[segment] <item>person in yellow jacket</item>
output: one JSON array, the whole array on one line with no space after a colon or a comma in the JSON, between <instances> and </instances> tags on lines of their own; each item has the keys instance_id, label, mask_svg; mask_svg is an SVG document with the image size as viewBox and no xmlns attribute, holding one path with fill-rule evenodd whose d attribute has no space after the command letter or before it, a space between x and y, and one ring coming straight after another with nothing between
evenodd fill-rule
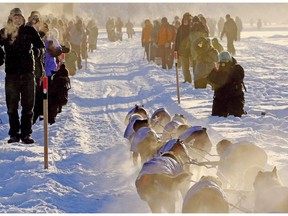
<instances>
[{"instance_id":1,"label":"person in yellow jacket","mask_svg":"<svg viewBox=\"0 0 288 216\"><path fill-rule=\"evenodd\" d=\"M162 67L163 69L167 69L168 68L169 56L171 52L171 42L173 38L173 34L171 31L168 21L166 17L163 17L161 20L161 25L157 35L157 42L159 49L160 54L162 61Z\"/></svg>"},{"instance_id":2,"label":"person in yellow jacket","mask_svg":"<svg viewBox=\"0 0 288 216\"><path fill-rule=\"evenodd\" d=\"M148 62L151 61L151 40L152 29L153 27L151 21L148 19L146 19L144 23L145 26L144 27L142 31L142 35L141 39L142 43L142 47L144 47L146 55L147 60Z\"/></svg>"}]
</instances>

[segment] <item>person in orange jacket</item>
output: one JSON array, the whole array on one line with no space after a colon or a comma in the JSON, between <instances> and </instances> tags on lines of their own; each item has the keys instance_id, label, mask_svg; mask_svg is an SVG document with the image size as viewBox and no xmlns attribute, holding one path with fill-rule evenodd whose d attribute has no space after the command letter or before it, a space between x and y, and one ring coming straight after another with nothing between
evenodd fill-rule
<instances>
[{"instance_id":1,"label":"person in orange jacket","mask_svg":"<svg viewBox=\"0 0 288 216\"><path fill-rule=\"evenodd\" d=\"M168 61L171 50L171 43L173 35L169 26L169 25L168 21L166 17L163 17L161 20L161 25L159 31L157 35L157 42L159 49L160 54L162 61L162 68L166 70L169 64Z\"/></svg>"},{"instance_id":2,"label":"person in orange jacket","mask_svg":"<svg viewBox=\"0 0 288 216\"><path fill-rule=\"evenodd\" d=\"M142 43L142 47L144 47L146 55L147 60L148 62L151 61L151 35L153 26L152 25L151 21L148 19L146 19L144 23L145 26L144 27L142 31L142 37L141 39Z\"/></svg>"}]
</instances>

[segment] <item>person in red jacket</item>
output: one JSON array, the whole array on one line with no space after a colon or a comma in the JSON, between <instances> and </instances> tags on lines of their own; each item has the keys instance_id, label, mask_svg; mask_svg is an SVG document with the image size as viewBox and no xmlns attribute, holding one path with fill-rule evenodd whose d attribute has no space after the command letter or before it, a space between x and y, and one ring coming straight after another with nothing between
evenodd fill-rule
<instances>
[{"instance_id":1,"label":"person in red jacket","mask_svg":"<svg viewBox=\"0 0 288 216\"><path fill-rule=\"evenodd\" d=\"M171 31L170 32L170 27L168 21L166 17L163 17L161 20L161 25L157 35L157 42L159 49L160 54L162 61L162 67L163 69L167 69L169 64L169 55L171 51L171 43L173 35Z\"/></svg>"}]
</instances>

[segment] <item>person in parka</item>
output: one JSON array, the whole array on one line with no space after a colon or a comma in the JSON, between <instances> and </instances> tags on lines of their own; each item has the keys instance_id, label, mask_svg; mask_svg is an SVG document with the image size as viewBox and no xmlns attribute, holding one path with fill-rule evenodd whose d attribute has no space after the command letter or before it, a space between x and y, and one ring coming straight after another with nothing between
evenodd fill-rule
<instances>
[{"instance_id":1,"label":"person in parka","mask_svg":"<svg viewBox=\"0 0 288 216\"><path fill-rule=\"evenodd\" d=\"M215 68L218 61L218 51L212 46L210 38L206 38L202 37L200 38L194 42L194 46L196 51L196 56L194 75L194 85L195 89L202 88L206 88L208 83L207 78L213 68Z\"/></svg>"},{"instance_id":2,"label":"person in parka","mask_svg":"<svg viewBox=\"0 0 288 216\"><path fill-rule=\"evenodd\" d=\"M152 39L151 37L152 33L152 29L153 27L151 21L148 19L147 18L144 22L144 28L143 28L141 37L142 47L144 47L147 61L149 62L153 59L151 57L152 47Z\"/></svg>"},{"instance_id":3,"label":"person in parka","mask_svg":"<svg viewBox=\"0 0 288 216\"><path fill-rule=\"evenodd\" d=\"M32 131L33 110L35 97L35 74L34 76L35 64L32 48L36 48L40 50L45 48L44 44L35 28L27 25L25 25L25 19L20 8L13 8L10 12L6 26L0 30L0 46L5 48L5 70L6 74L5 81L5 91L7 110L10 128L8 133L10 136L8 143L20 142L20 138L24 144L29 144L34 143L34 139L31 137ZM21 103L22 109L20 122L19 120L18 107L20 101Z\"/></svg>"},{"instance_id":4,"label":"person in parka","mask_svg":"<svg viewBox=\"0 0 288 216\"><path fill-rule=\"evenodd\" d=\"M70 76L74 76L76 74L76 70L77 70L76 66L77 58L78 60L77 54L75 50L71 49L71 46L69 42L67 41L65 45L66 47L70 49L70 52L66 53L65 56L65 64Z\"/></svg>"},{"instance_id":5,"label":"person in parka","mask_svg":"<svg viewBox=\"0 0 288 216\"><path fill-rule=\"evenodd\" d=\"M214 90L213 104L212 109L212 116L219 116L226 117L230 115L234 115L236 117L240 117L245 114L244 107L245 101L243 88L245 89L244 83L243 81L245 76L243 67L238 64L237 63L236 59L232 57L230 53L226 51L224 51L219 54L219 67L213 69L207 78L209 82Z\"/></svg>"},{"instance_id":6,"label":"person in parka","mask_svg":"<svg viewBox=\"0 0 288 216\"><path fill-rule=\"evenodd\" d=\"M161 24L160 23L158 20L154 20L153 22L151 34L152 47L151 48L151 55L150 57L152 61L155 61L155 57L160 57L159 46L158 48L157 41L157 37L160 27Z\"/></svg>"},{"instance_id":7,"label":"person in parka","mask_svg":"<svg viewBox=\"0 0 288 216\"><path fill-rule=\"evenodd\" d=\"M135 32L133 28L134 26L130 20L128 18L128 21L125 26L126 27L126 31L128 36L128 38L132 38L132 37Z\"/></svg>"},{"instance_id":8,"label":"person in parka","mask_svg":"<svg viewBox=\"0 0 288 216\"><path fill-rule=\"evenodd\" d=\"M71 49L75 50L77 54L78 59L77 60L77 67L79 70L82 69L81 49L82 38L85 32L84 33L83 22L81 19L78 19L76 23L71 27L70 36L70 41L69 41L71 45Z\"/></svg>"},{"instance_id":9,"label":"person in parka","mask_svg":"<svg viewBox=\"0 0 288 216\"><path fill-rule=\"evenodd\" d=\"M224 49L222 45L221 45L216 37L215 36L212 40L212 45L218 52L219 53L223 51L224 51Z\"/></svg>"},{"instance_id":10,"label":"person in parka","mask_svg":"<svg viewBox=\"0 0 288 216\"><path fill-rule=\"evenodd\" d=\"M62 63L58 71L54 71L52 77L51 82L48 89L49 89L49 94L48 103L49 101L48 108L48 123L51 125L55 123L57 114L62 112L62 106L66 105L68 101L68 92L71 87L70 83L69 72L66 67L64 63Z\"/></svg>"},{"instance_id":11,"label":"person in parka","mask_svg":"<svg viewBox=\"0 0 288 216\"><path fill-rule=\"evenodd\" d=\"M123 39L122 36L123 36L122 29L124 25L120 17L118 17L115 23L116 30L116 34L117 40L123 41L121 40Z\"/></svg>"},{"instance_id":12,"label":"person in parka","mask_svg":"<svg viewBox=\"0 0 288 216\"><path fill-rule=\"evenodd\" d=\"M237 16L235 17L235 21L237 28L237 41L240 41L241 37L241 33L243 29L243 27L242 20Z\"/></svg>"},{"instance_id":13,"label":"person in parka","mask_svg":"<svg viewBox=\"0 0 288 216\"><path fill-rule=\"evenodd\" d=\"M226 22L224 24L223 31L222 31L220 36L220 40L222 40L222 39L225 34L227 38L227 51L233 55L233 57L236 53L236 51L234 45L234 41L237 41L237 26L235 22L230 16L228 13L226 16Z\"/></svg>"},{"instance_id":14,"label":"person in parka","mask_svg":"<svg viewBox=\"0 0 288 216\"><path fill-rule=\"evenodd\" d=\"M182 66L182 68L184 79L183 83L189 82L190 84L192 81L191 74L189 69L190 65L190 50L189 35L191 31L191 24L192 18L191 14L187 12L183 16L181 24L177 31L176 39L175 44L175 51L177 51L180 64L178 64L178 67Z\"/></svg>"},{"instance_id":15,"label":"person in parka","mask_svg":"<svg viewBox=\"0 0 288 216\"><path fill-rule=\"evenodd\" d=\"M40 54L37 48L33 47L34 58L35 62L35 71L34 71L36 82L35 100L33 112L34 112L33 119L33 123L34 125L39 117L39 120L43 120L43 92L42 77L43 77L45 73L44 66L44 52L40 52ZM40 13L37 11L32 11L28 19L27 25L31 26L35 28L39 34L43 42L45 40L44 38L46 34L44 28L44 24L41 23L40 17Z\"/></svg>"},{"instance_id":16,"label":"person in parka","mask_svg":"<svg viewBox=\"0 0 288 216\"><path fill-rule=\"evenodd\" d=\"M47 37L45 41L46 50L45 55L45 66L46 76L50 79L54 70L55 72L57 69L57 59L62 53L62 47L60 44L58 40L59 34L58 30L56 28L52 28L51 30L50 28L47 34Z\"/></svg>"},{"instance_id":17,"label":"person in parka","mask_svg":"<svg viewBox=\"0 0 288 216\"><path fill-rule=\"evenodd\" d=\"M89 51L92 52L97 49L97 41L99 33L99 32L98 28L94 19L90 20L87 27L89 30L88 39L89 47Z\"/></svg>"},{"instance_id":18,"label":"person in parka","mask_svg":"<svg viewBox=\"0 0 288 216\"><path fill-rule=\"evenodd\" d=\"M205 27L201 21L200 20L198 16L194 16L192 19L192 24L191 31L189 37L190 50L191 62L192 60L193 73L194 75L195 67L196 58L197 54L195 48L193 45L195 41L199 39L201 37L208 37L208 33Z\"/></svg>"},{"instance_id":19,"label":"person in parka","mask_svg":"<svg viewBox=\"0 0 288 216\"><path fill-rule=\"evenodd\" d=\"M163 17L161 20L161 25L159 31L157 35L157 44L159 47L159 51L162 61L162 67L163 69L167 69L169 66L169 55L171 51L171 42L173 38L173 35L170 28L168 21L166 17Z\"/></svg>"}]
</instances>

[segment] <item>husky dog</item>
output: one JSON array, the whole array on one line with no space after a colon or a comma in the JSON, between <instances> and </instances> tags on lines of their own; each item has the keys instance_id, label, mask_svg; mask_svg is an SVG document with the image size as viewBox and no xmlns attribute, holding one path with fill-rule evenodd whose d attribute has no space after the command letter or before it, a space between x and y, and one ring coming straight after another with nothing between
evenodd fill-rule
<instances>
[{"instance_id":1,"label":"husky dog","mask_svg":"<svg viewBox=\"0 0 288 216\"><path fill-rule=\"evenodd\" d=\"M179 154L180 158L181 158L181 162L183 166L192 160L189 155L187 148L184 144L182 140L178 139L171 139L163 145L161 147L158 151L157 154L157 156L161 156L162 155L166 152L168 152L176 146L181 145L182 150L182 154Z\"/></svg>"},{"instance_id":2,"label":"husky dog","mask_svg":"<svg viewBox=\"0 0 288 216\"><path fill-rule=\"evenodd\" d=\"M212 148L212 144L210 139L207 133L207 129L203 127L199 126L192 126L185 130L179 137L179 139L183 140L184 144L189 148L191 149L191 153L193 154L192 158L200 161L204 157L210 152Z\"/></svg>"},{"instance_id":3,"label":"husky dog","mask_svg":"<svg viewBox=\"0 0 288 216\"><path fill-rule=\"evenodd\" d=\"M265 151L251 142L245 141L240 142L233 144L229 141L224 139L217 144L217 152L220 157L217 173L218 177L222 180L223 186L229 184L232 188L236 186L236 189L248 189L252 188L253 181L259 170L263 169L267 162L267 155Z\"/></svg>"},{"instance_id":4,"label":"husky dog","mask_svg":"<svg viewBox=\"0 0 288 216\"><path fill-rule=\"evenodd\" d=\"M124 134L124 138L129 139L127 140L131 141L131 139L135 132L134 127L135 121L136 122L137 121L137 124L138 125L139 125L139 121L138 121L136 120L143 120L145 119L139 114L135 113L133 114L131 114L129 122L127 126L126 127ZM139 126L136 126L135 127L138 128Z\"/></svg>"},{"instance_id":5,"label":"husky dog","mask_svg":"<svg viewBox=\"0 0 288 216\"><path fill-rule=\"evenodd\" d=\"M149 115L147 110L144 107L144 105L141 105L135 104L135 107L130 110L126 116L124 121L125 125L128 125L130 121L130 119L132 115L133 114L137 113L138 114L141 116L143 117L141 118L148 119L149 119Z\"/></svg>"},{"instance_id":6,"label":"husky dog","mask_svg":"<svg viewBox=\"0 0 288 216\"><path fill-rule=\"evenodd\" d=\"M134 135L131 140L131 146L130 150L132 151L133 155L133 161L134 165L137 165L138 161L138 155L140 155L141 161L142 164L147 161L149 160L156 155L157 151L162 145L160 138L157 134L152 128L145 126L143 127L138 128L140 129L136 129L135 128L136 132Z\"/></svg>"},{"instance_id":7,"label":"husky dog","mask_svg":"<svg viewBox=\"0 0 288 216\"><path fill-rule=\"evenodd\" d=\"M162 212L173 213L175 212L176 192L179 191L183 193L183 191L188 182L191 175L184 171L182 166L186 154L180 141L167 152L164 152L161 156L157 156L150 160L144 163L140 172L135 182L136 188L140 198L148 204L150 208L152 213L158 213Z\"/></svg>"},{"instance_id":8,"label":"husky dog","mask_svg":"<svg viewBox=\"0 0 288 216\"><path fill-rule=\"evenodd\" d=\"M167 123L164 127L162 137L163 141L167 141L171 139L176 139L178 134L177 133L177 129L182 125L186 125L187 123L186 117L184 115L180 114L175 114L170 122Z\"/></svg>"},{"instance_id":9,"label":"husky dog","mask_svg":"<svg viewBox=\"0 0 288 216\"><path fill-rule=\"evenodd\" d=\"M199 162L203 161L203 159L206 155L210 153L212 147L212 143L207 133L207 129L201 126L194 126L187 128L179 137L179 139L183 140L184 143L188 150L190 157ZM193 178L194 176L197 182L201 176L202 167L200 167L196 165L190 165L190 169L192 173L193 170Z\"/></svg>"},{"instance_id":10,"label":"husky dog","mask_svg":"<svg viewBox=\"0 0 288 216\"><path fill-rule=\"evenodd\" d=\"M162 133L165 126L165 125L171 121L171 117L168 111L164 108L159 108L153 113L150 119L150 123L152 128L158 133Z\"/></svg>"},{"instance_id":11,"label":"husky dog","mask_svg":"<svg viewBox=\"0 0 288 216\"><path fill-rule=\"evenodd\" d=\"M229 205L227 201L226 196L224 192L221 188L222 183L214 177L210 176L202 176L200 180L191 187L187 193L184 199L182 209L182 213L229 213Z\"/></svg>"},{"instance_id":12,"label":"husky dog","mask_svg":"<svg viewBox=\"0 0 288 216\"><path fill-rule=\"evenodd\" d=\"M264 172L260 171L258 173L253 184L255 193L255 199L254 212L257 213L288 213L288 187L282 185L277 173L277 169L275 166L272 171L268 171Z\"/></svg>"},{"instance_id":13,"label":"husky dog","mask_svg":"<svg viewBox=\"0 0 288 216\"><path fill-rule=\"evenodd\" d=\"M191 125L187 124L181 124L183 125L179 125L179 126L176 130L176 135L177 139L182 133L183 135L183 132L187 130L187 129L191 127Z\"/></svg>"}]
</instances>

